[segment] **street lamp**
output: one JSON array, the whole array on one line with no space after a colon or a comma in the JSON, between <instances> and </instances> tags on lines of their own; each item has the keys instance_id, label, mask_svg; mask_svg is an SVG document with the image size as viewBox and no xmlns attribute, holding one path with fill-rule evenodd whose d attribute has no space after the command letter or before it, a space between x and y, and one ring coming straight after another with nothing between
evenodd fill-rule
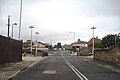
<instances>
[{"instance_id":1,"label":"street lamp","mask_svg":"<svg viewBox=\"0 0 120 80\"><path fill-rule=\"evenodd\" d=\"M39 32L35 32L36 36L36 42L37 40L37 39Z\"/></svg>"},{"instance_id":2,"label":"street lamp","mask_svg":"<svg viewBox=\"0 0 120 80\"><path fill-rule=\"evenodd\" d=\"M15 24L12 24L12 39L13 37L13 26L16 25L17 25L17 23L13 23Z\"/></svg>"},{"instance_id":3,"label":"street lamp","mask_svg":"<svg viewBox=\"0 0 120 80\"><path fill-rule=\"evenodd\" d=\"M120 33L118 33L118 44L120 47Z\"/></svg>"},{"instance_id":4,"label":"street lamp","mask_svg":"<svg viewBox=\"0 0 120 80\"><path fill-rule=\"evenodd\" d=\"M92 52L94 56L94 29L96 29L96 27L92 27L91 29L93 30L93 45Z\"/></svg>"},{"instance_id":5,"label":"street lamp","mask_svg":"<svg viewBox=\"0 0 120 80\"><path fill-rule=\"evenodd\" d=\"M73 33L74 43L75 44L75 32L71 32L69 33ZM75 52L76 51L76 47L75 45L74 51ZM73 44L72 47L73 49Z\"/></svg>"},{"instance_id":6,"label":"street lamp","mask_svg":"<svg viewBox=\"0 0 120 80\"><path fill-rule=\"evenodd\" d=\"M19 26L19 39L20 41L21 33L21 28L22 16L22 0L20 2L20 13Z\"/></svg>"},{"instance_id":7,"label":"street lamp","mask_svg":"<svg viewBox=\"0 0 120 80\"><path fill-rule=\"evenodd\" d=\"M118 36L120 40L120 33L118 33Z\"/></svg>"},{"instance_id":8,"label":"street lamp","mask_svg":"<svg viewBox=\"0 0 120 80\"><path fill-rule=\"evenodd\" d=\"M36 36L36 46L35 44L36 49L35 54L37 57L37 47L38 45L37 38L39 34L39 32L35 32Z\"/></svg>"},{"instance_id":9,"label":"street lamp","mask_svg":"<svg viewBox=\"0 0 120 80\"><path fill-rule=\"evenodd\" d=\"M116 46L117 38L117 34L113 35L115 36L115 44Z\"/></svg>"},{"instance_id":10,"label":"street lamp","mask_svg":"<svg viewBox=\"0 0 120 80\"><path fill-rule=\"evenodd\" d=\"M74 34L73 38L74 36L74 44L75 42L75 32L69 32Z\"/></svg>"},{"instance_id":11,"label":"street lamp","mask_svg":"<svg viewBox=\"0 0 120 80\"><path fill-rule=\"evenodd\" d=\"M32 30L34 27L33 26L29 26L29 27L31 30L31 56L32 54Z\"/></svg>"},{"instance_id":12,"label":"street lamp","mask_svg":"<svg viewBox=\"0 0 120 80\"><path fill-rule=\"evenodd\" d=\"M9 38L9 34L10 24L10 17L12 16L8 15L8 36Z\"/></svg>"}]
</instances>

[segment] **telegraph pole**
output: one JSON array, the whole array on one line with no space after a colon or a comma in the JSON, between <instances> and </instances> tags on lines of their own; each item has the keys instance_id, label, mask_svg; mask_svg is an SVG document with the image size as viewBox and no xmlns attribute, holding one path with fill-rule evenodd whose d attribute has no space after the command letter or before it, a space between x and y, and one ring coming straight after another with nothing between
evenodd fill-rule
<instances>
[{"instance_id":1,"label":"telegraph pole","mask_svg":"<svg viewBox=\"0 0 120 80\"><path fill-rule=\"evenodd\" d=\"M15 24L12 24L12 36L11 36L13 39L13 26L16 25L17 25L17 23L13 23Z\"/></svg>"},{"instance_id":2,"label":"telegraph pole","mask_svg":"<svg viewBox=\"0 0 120 80\"><path fill-rule=\"evenodd\" d=\"M94 29L96 29L96 27L92 27L91 29L93 30L93 45L92 52L94 56Z\"/></svg>"},{"instance_id":3,"label":"telegraph pole","mask_svg":"<svg viewBox=\"0 0 120 80\"><path fill-rule=\"evenodd\" d=\"M0 1L0 17L1 23L0 21L1 29L1 34L0 35L4 34L3 33L3 29L2 22L2 1Z\"/></svg>"},{"instance_id":4,"label":"telegraph pole","mask_svg":"<svg viewBox=\"0 0 120 80\"><path fill-rule=\"evenodd\" d=\"M31 56L32 54L32 30L34 27L33 26L29 26L29 27L31 30Z\"/></svg>"},{"instance_id":5,"label":"telegraph pole","mask_svg":"<svg viewBox=\"0 0 120 80\"><path fill-rule=\"evenodd\" d=\"M9 38L9 34L10 26L10 15L8 15L8 36Z\"/></svg>"},{"instance_id":6,"label":"telegraph pole","mask_svg":"<svg viewBox=\"0 0 120 80\"><path fill-rule=\"evenodd\" d=\"M75 42L75 32L69 32L74 34L73 36L74 40L74 44Z\"/></svg>"},{"instance_id":7,"label":"telegraph pole","mask_svg":"<svg viewBox=\"0 0 120 80\"><path fill-rule=\"evenodd\" d=\"M22 12L22 0L21 0L20 5L20 15L19 28L19 41L21 37L21 24Z\"/></svg>"},{"instance_id":8,"label":"telegraph pole","mask_svg":"<svg viewBox=\"0 0 120 80\"><path fill-rule=\"evenodd\" d=\"M35 45L36 49L35 52L35 56L37 56L37 51L38 43L37 39L39 32L35 32L36 36L36 47Z\"/></svg>"}]
</instances>

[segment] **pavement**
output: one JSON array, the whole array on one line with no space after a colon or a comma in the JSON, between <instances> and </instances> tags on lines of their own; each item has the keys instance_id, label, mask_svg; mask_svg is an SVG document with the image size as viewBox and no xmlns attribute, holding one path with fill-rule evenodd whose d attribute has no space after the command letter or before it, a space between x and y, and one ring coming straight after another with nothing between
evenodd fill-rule
<instances>
[{"instance_id":1,"label":"pavement","mask_svg":"<svg viewBox=\"0 0 120 80\"><path fill-rule=\"evenodd\" d=\"M43 60L47 58L48 57L39 57L29 56L25 56L27 57L22 57L22 61L17 62L15 63L11 63L0 66L0 80L11 80L12 77L26 69L37 63L41 60Z\"/></svg>"},{"instance_id":2,"label":"pavement","mask_svg":"<svg viewBox=\"0 0 120 80\"><path fill-rule=\"evenodd\" d=\"M108 63L106 62L93 60L93 55L91 56L77 56L81 58L87 58L83 60L88 62L99 66L113 71L119 73L120 73L120 63L116 64L112 63ZM74 55L76 56L76 54L71 54Z\"/></svg>"},{"instance_id":3,"label":"pavement","mask_svg":"<svg viewBox=\"0 0 120 80\"><path fill-rule=\"evenodd\" d=\"M115 72L120 73L120 64L119 63L117 64L109 63L100 61L92 60L94 61L90 61L88 62L96 65L97 65L101 67L103 67L110 70Z\"/></svg>"},{"instance_id":4,"label":"pavement","mask_svg":"<svg viewBox=\"0 0 120 80\"><path fill-rule=\"evenodd\" d=\"M93 60L93 55L89 56L79 56L77 57L83 58L87 58L83 60L93 64L97 65L101 67L103 67L110 70L120 73L120 63L116 64L112 63L108 63L106 62ZM71 54L71 56L77 56L77 54L78 53L75 53Z\"/></svg>"},{"instance_id":5,"label":"pavement","mask_svg":"<svg viewBox=\"0 0 120 80\"><path fill-rule=\"evenodd\" d=\"M115 72L120 73L120 63L117 64L105 62L101 61L93 60L93 56L85 56L87 57L83 56L82 57L82 58L86 58L86 62L87 61L90 63L97 65L101 67L103 67L107 69L111 70Z\"/></svg>"}]
</instances>

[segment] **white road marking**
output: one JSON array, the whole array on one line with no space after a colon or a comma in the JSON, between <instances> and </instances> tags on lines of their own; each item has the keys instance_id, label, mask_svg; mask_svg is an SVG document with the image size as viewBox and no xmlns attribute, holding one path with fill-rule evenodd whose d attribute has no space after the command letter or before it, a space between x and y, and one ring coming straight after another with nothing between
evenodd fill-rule
<instances>
[{"instance_id":1,"label":"white road marking","mask_svg":"<svg viewBox=\"0 0 120 80\"><path fill-rule=\"evenodd\" d=\"M82 80L85 80L77 73L79 72L75 71L75 70L66 60L66 62L69 66L75 73L75 75L76 73L78 77Z\"/></svg>"},{"instance_id":2,"label":"white road marking","mask_svg":"<svg viewBox=\"0 0 120 80\"><path fill-rule=\"evenodd\" d=\"M70 68L74 71L77 76L82 80L88 80L88 78L83 75L79 70L76 70L78 69L74 67L63 55L63 53L61 53L62 57Z\"/></svg>"},{"instance_id":3,"label":"white road marking","mask_svg":"<svg viewBox=\"0 0 120 80\"><path fill-rule=\"evenodd\" d=\"M43 74L44 73L45 74L56 74L56 70L44 70Z\"/></svg>"}]
</instances>

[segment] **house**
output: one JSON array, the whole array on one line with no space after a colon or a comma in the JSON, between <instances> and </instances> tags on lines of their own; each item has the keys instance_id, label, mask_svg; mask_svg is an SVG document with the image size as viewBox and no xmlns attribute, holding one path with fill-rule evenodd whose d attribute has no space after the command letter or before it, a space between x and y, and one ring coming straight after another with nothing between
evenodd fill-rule
<instances>
[{"instance_id":1,"label":"house","mask_svg":"<svg viewBox=\"0 0 120 80\"><path fill-rule=\"evenodd\" d=\"M72 49L72 45L70 44L67 44L63 45L63 47L64 50L68 50Z\"/></svg>"},{"instance_id":2,"label":"house","mask_svg":"<svg viewBox=\"0 0 120 80\"><path fill-rule=\"evenodd\" d=\"M73 47L77 50L81 50L80 49L88 47L88 43L85 41L81 41L79 38L78 41L73 43L72 46Z\"/></svg>"},{"instance_id":3,"label":"house","mask_svg":"<svg viewBox=\"0 0 120 80\"><path fill-rule=\"evenodd\" d=\"M79 50L83 48L84 48L88 47L88 43L85 41L81 41L79 38L78 41L70 44L68 45L66 44L62 47L69 50L71 49L78 50Z\"/></svg>"},{"instance_id":4,"label":"house","mask_svg":"<svg viewBox=\"0 0 120 80\"><path fill-rule=\"evenodd\" d=\"M97 37L95 38L94 39L94 43L101 43L101 39L97 39L99 38ZM88 46L92 45L93 43L93 38L91 38L88 42Z\"/></svg>"},{"instance_id":5,"label":"house","mask_svg":"<svg viewBox=\"0 0 120 80\"><path fill-rule=\"evenodd\" d=\"M37 48L38 50L43 51L46 49L48 49L51 45L47 43L39 42L38 41ZM33 50L36 46L35 42L34 41Z\"/></svg>"}]
</instances>

